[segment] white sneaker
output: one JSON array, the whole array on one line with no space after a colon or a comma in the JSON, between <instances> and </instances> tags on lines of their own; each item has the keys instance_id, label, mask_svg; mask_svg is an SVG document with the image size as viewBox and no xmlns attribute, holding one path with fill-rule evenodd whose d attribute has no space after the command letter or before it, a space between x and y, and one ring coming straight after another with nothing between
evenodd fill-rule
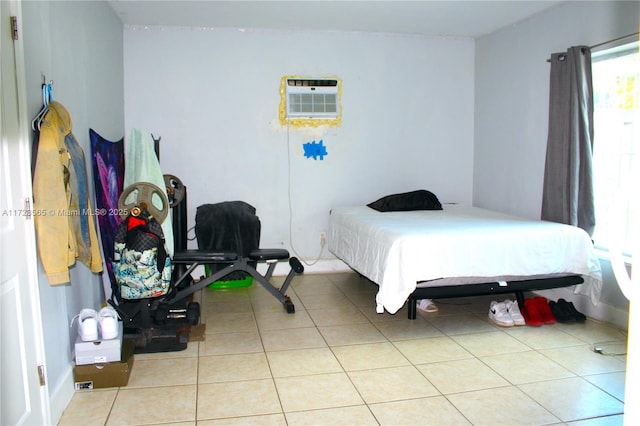
<instances>
[{"instance_id":1,"label":"white sneaker","mask_svg":"<svg viewBox=\"0 0 640 426\"><path fill-rule=\"evenodd\" d=\"M510 327L514 325L514 322L506 307L505 303L501 302L492 301L490 304L489 314L488 315L490 320L496 324L503 327Z\"/></svg>"},{"instance_id":2,"label":"white sneaker","mask_svg":"<svg viewBox=\"0 0 640 426\"><path fill-rule=\"evenodd\" d=\"M98 340L98 320L96 311L92 309L82 309L79 314L74 317L71 322L71 327L74 321L78 318L78 334L82 341L93 341Z\"/></svg>"},{"instance_id":3,"label":"white sneaker","mask_svg":"<svg viewBox=\"0 0 640 426\"><path fill-rule=\"evenodd\" d=\"M507 311L511 317L515 326L526 325L525 319L521 313L518 305L517 301L512 301L508 299L504 301Z\"/></svg>"},{"instance_id":4,"label":"white sneaker","mask_svg":"<svg viewBox=\"0 0 640 426\"><path fill-rule=\"evenodd\" d=\"M108 306L103 308L99 311L99 323L100 327L101 337L104 340L114 339L114 338L118 337L118 316L116 311L112 307Z\"/></svg>"}]
</instances>

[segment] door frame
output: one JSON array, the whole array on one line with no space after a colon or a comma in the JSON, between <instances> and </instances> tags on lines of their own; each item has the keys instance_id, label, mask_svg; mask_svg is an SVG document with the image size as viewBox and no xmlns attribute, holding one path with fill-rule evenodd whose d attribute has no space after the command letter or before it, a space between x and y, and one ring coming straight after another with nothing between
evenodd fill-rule
<instances>
[{"instance_id":1,"label":"door frame","mask_svg":"<svg viewBox=\"0 0 640 426\"><path fill-rule=\"evenodd\" d=\"M24 242L25 247L24 260L25 267L24 294L31 311L30 316L31 334L33 341L28 342L34 353L36 364L27 368L40 368L40 375L42 384L39 388L39 399L30 401L32 411L38 411L43 424L51 424L49 389L46 377L46 361L38 275L35 225L33 219L25 219ZM14 163L22 165L17 173L21 175L18 182L11 181L12 188L33 206L33 197L31 183L30 119L28 115L26 83L25 52L23 43L22 10L20 0L0 0L4 3L8 3L9 15L16 18L18 36L13 45L14 49L19 137L18 143L20 155L20 159ZM2 25L3 31L7 31L10 25L9 16L2 16Z\"/></svg>"}]
</instances>

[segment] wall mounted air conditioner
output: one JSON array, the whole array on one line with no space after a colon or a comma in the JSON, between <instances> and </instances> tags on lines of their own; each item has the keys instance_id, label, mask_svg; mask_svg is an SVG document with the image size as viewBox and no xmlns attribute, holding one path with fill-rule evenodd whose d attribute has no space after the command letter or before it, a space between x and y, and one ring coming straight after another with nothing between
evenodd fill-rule
<instances>
[{"instance_id":1,"label":"wall mounted air conditioner","mask_svg":"<svg viewBox=\"0 0 640 426\"><path fill-rule=\"evenodd\" d=\"M287 78L285 87L286 95L286 114L287 118L333 119L339 116L338 92L339 94L338 80L332 79L311 79Z\"/></svg>"}]
</instances>

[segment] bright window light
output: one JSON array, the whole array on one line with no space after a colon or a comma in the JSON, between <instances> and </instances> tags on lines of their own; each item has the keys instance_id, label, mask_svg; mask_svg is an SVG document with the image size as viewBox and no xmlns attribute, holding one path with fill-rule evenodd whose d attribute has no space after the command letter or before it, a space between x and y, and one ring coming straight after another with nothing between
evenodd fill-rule
<instances>
[{"instance_id":1,"label":"bright window light","mask_svg":"<svg viewBox=\"0 0 640 426\"><path fill-rule=\"evenodd\" d=\"M629 254L640 231L640 218L637 205L631 201L640 197L640 127L639 105L640 101L640 56L637 42L594 53L592 68L594 95L594 182L596 213L596 226L593 238L597 247L604 249L612 249L614 245L622 249L625 254Z\"/></svg>"}]
</instances>

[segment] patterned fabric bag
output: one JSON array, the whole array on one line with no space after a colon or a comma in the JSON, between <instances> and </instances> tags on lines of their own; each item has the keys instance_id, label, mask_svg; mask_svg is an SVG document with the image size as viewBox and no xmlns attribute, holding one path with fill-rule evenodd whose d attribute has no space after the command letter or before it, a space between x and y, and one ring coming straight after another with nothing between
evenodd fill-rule
<instances>
[{"instance_id":1,"label":"patterned fabric bag","mask_svg":"<svg viewBox=\"0 0 640 426\"><path fill-rule=\"evenodd\" d=\"M171 281L171 261L166 252L164 236L161 226L156 219L144 210L139 216L130 215L119 225L115 238L114 260L112 264L115 278L120 287L120 296L124 299L138 299L162 296L168 292Z\"/></svg>"}]
</instances>

